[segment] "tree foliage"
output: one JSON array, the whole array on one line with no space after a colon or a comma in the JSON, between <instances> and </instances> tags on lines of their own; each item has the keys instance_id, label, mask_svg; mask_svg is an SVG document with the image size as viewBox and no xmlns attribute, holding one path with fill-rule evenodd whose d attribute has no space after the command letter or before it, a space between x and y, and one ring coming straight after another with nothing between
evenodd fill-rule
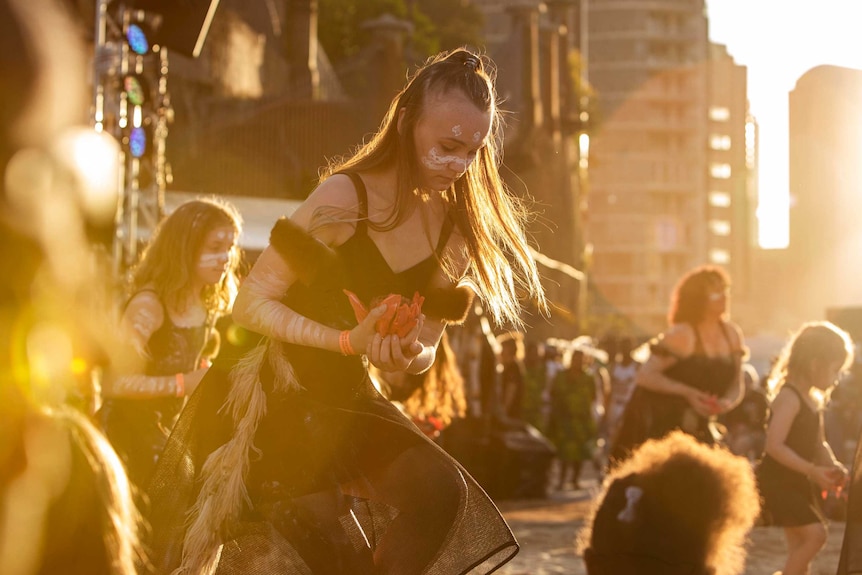
<instances>
[{"instance_id":1,"label":"tree foliage","mask_svg":"<svg viewBox=\"0 0 862 575\"><path fill-rule=\"evenodd\" d=\"M319 0L318 36L321 45L335 68L356 54L371 41L370 32L362 27L363 23L387 13L410 22L414 28L412 34L408 39L408 57L421 60L442 50L447 50L466 45L481 46L482 40L483 17L481 11L467 0Z\"/></svg>"}]
</instances>

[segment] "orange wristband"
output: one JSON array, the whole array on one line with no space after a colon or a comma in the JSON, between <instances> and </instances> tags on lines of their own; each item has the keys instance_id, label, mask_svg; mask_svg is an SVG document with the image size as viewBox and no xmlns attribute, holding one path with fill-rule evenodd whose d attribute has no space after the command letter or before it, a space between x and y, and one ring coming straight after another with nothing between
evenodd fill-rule
<instances>
[{"instance_id":1,"label":"orange wristband","mask_svg":"<svg viewBox=\"0 0 862 575\"><path fill-rule=\"evenodd\" d=\"M351 355L355 355L355 352L352 347L349 338L350 334L350 330L345 330L339 333L339 347L342 354L346 356Z\"/></svg>"},{"instance_id":2,"label":"orange wristband","mask_svg":"<svg viewBox=\"0 0 862 575\"><path fill-rule=\"evenodd\" d=\"M183 373L175 373L176 391L176 397L181 398L185 396L185 392L184 375Z\"/></svg>"}]
</instances>

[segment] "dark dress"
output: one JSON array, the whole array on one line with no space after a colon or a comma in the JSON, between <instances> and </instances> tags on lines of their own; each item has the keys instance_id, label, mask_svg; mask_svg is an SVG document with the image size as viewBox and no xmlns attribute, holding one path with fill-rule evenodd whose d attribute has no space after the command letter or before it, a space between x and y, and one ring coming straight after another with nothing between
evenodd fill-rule
<instances>
[{"instance_id":1,"label":"dark dress","mask_svg":"<svg viewBox=\"0 0 862 575\"><path fill-rule=\"evenodd\" d=\"M818 487L804 475L781 464L767 454L763 458L757 470L758 485L763 500L764 516L766 522L776 526L789 527L826 522L819 500ZM822 437L822 414L811 407L796 388L786 384L779 393L795 393L799 399L800 409L792 423L785 441L786 445L806 461L813 462Z\"/></svg>"},{"instance_id":2,"label":"dark dress","mask_svg":"<svg viewBox=\"0 0 862 575\"><path fill-rule=\"evenodd\" d=\"M705 418L698 415L683 397L656 392L637 386L625 410L620 428L611 450L611 459L617 461L626 457L638 446L647 440L661 438L673 430L680 429L706 444L714 444L719 440L713 426L713 418ZM739 372L741 351L736 350L729 356L712 357L706 355L698 330L693 326L696 340L694 353L685 357L678 357L659 342L651 345L651 352L658 355L676 357L677 361L664 371L664 375L676 381L718 397L724 396L735 382ZM726 326L722 324L724 337L730 343Z\"/></svg>"},{"instance_id":3,"label":"dark dress","mask_svg":"<svg viewBox=\"0 0 862 575\"><path fill-rule=\"evenodd\" d=\"M373 572L371 557L389 537L406 528L415 534L401 552L409 558L412 545L433 546L426 560L402 572L435 574L490 573L513 557L519 547L492 501L462 467L375 390L360 356L345 356L318 348L286 344L264 338L261 345L241 360L220 355L183 412L151 486L152 557L158 573L168 573L179 566L181 552L207 558L215 573L248 575L277 573L360 574ZM367 303L380 296L396 292L410 298L417 290L426 297L422 313L443 320L461 321L470 303L467 288L429 289L429 283L439 263L434 255L401 273L391 270L366 231L367 198L360 178L352 176L360 201L360 217L353 237L333 250L312 238L287 219L278 221L269 241L299 278L286 293L284 302L300 314L337 329L349 329L357 324L343 289L349 289ZM448 218L436 250L441 254L453 225ZM187 560L188 573L210 572Z\"/></svg>"},{"instance_id":4,"label":"dark dress","mask_svg":"<svg viewBox=\"0 0 862 575\"><path fill-rule=\"evenodd\" d=\"M862 436L857 441L853 465L850 475L846 520L845 528L838 568L836 575L846 575L852 573L862 572Z\"/></svg>"},{"instance_id":5,"label":"dark dress","mask_svg":"<svg viewBox=\"0 0 862 575\"><path fill-rule=\"evenodd\" d=\"M118 398L106 399L98 415L98 419L106 435L126 465L128 474L133 483L143 487L149 480L157 460L161 453L182 406L184 399L167 397L150 399L128 399ZM165 311L163 325L153 333L148 342L149 359L145 363L144 374L148 376L172 376L178 373L187 373L198 369L201 364L201 355L206 344L207 326L186 327L176 326Z\"/></svg>"}]
</instances>

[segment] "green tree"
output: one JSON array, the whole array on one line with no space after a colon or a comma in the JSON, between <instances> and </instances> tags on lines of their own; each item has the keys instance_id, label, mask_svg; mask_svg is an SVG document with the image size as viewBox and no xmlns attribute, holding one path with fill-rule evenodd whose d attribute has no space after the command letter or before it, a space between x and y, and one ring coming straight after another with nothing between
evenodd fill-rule
<instances>
[{"instance_id":1,"label":"green tree","mask_svg":"<svg viewBox=\"0 0 862 575\"><path fill-rule=\"evenodd\" d=\"M410 43L412 56L420 61L441 50L446 50L465 45L481 45L483 21L481 12L467 0L319 0L318 36L321 45L335 67L356 54L369 42L369 31L362 29L363 22L380 16L386 13L410 21L414 27Z\"/></svg>"},{"instance_id":2,"label":"green tree","mask_svg":"<svg viewBox=\"0 0 862 575\"><path fill-rule=\"evenodd\" d=\"M438 41L437 49L423 55L427 56L440 50L449 50L466 45L481 46L484 42L483 36L484 16L480 10L468 0L415 0L415 7L428 18L433 27L430 32Z\"/></svg>"}]
</instances>

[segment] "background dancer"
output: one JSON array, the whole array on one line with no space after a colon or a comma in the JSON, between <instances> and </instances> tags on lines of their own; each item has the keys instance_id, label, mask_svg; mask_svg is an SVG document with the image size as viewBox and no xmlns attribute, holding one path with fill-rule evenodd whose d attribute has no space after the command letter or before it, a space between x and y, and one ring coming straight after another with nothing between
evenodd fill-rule
<instances>
[{"instance_id":1,"label":"background dancer","mask_svg":"<svg viewBox=\"0 0 862 575\"><path fill-rule=\"evenodd\" d=\"M716 431L712 424L717 416L732 409L741 401L744 391L741 368L745 352L743 336L739 327L729 319L728 303L730 282L727 274L718 267L704 266L692 270L679 281L672 295L669 316L670 328L652 343L650 357L639 370L636 380L637 386L627 406L619 432L611 449L611 462L622 459L635 447L647 439L660 437L675 429L680 429L710 445L718 440Z\"/></svg>"},{"instance_id":2,"label":"background dancer","mask_svg":"<svg viewBox=\"0 0 862 575\"><path fill-rule=\"evenodd\" d=\"M782 575L808 575L811 562L826 542L827 535L826 522L821 506L819 492L843 486L848 472L834 455L824 437L822 409L829 390L834 386L841 372L852 363L853 347L848 335L829 322L813 322L804 325L792 338L783 351L770 376L771 396L771 414L767 429L765 455L758 469L758 479L768 522L783 527L789 550Z\"/></svg>"},{"instance_id":3,"label":"background dancer","mask_svg":"<svg viewBox=\"0 0 862 575\"><path fill-rule=\"evenodd\" d=\"M116 365L117 375L109 379L103 390L105 401L99 416L106 433L125 463L134 484L145 487L186 396L194 392L218 346L214 326L219 317L229 312L238 287L237 271L240 259L237 242L241 229L241 220L235 208L225 202L213 200L192 200L179 206L161 222L133 272L129 299L123 310L121 321L122 336L131 349L127 355L130 365Z\"/></svg>"},{"instance_id":4,"label":"background dancer","mask_svg":"<svg viewBox=\"0 0 862 575\"><path fill-rule=\"evenodd\" d=\"M518 545L496 508L467 472L375 390L361 356L381 370L420 373L431 367L446 322L464 320L473 290L458 283L468 277L495 320L519 324L520 293L528 294L545 310L543 290L522 228L526 212L504 186L497 171L500 140L498 112L489 60L462 49L435 57L419 70L393 101L378 133L348 158L332 166L327 177L290 218L277 222L267 247L242 285L234 310L234 319L268 338L234 367L216 362L185 409L160 463L151 489L154 559L159 570L192 574L290 572L380 574L491 572L514 555ZM397 294L393 305L378 305L378 297ZM395 327L386 321L397 307Z\"/></svg>"}]
</instances>

